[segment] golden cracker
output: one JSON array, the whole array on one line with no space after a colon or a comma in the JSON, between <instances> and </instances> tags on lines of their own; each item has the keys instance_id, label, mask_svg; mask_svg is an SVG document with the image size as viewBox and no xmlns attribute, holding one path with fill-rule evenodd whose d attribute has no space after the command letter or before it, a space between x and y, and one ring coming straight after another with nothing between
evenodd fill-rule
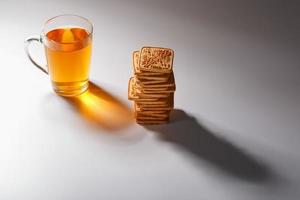
<instances>
[{"instance_id":1,"label":"golden cracker","mask_svg":"<svg viewBox=\"0 0 300 200\"><path fill-rule=\"evenodd\" d=\"M128 88L128 99L131 100L132 100L138 97L136 94L136 92L134 88L134 77L132 77L129 79Z\"/></svg>"},{"instance_id":2,"label":"golden cracker","mask_svg":"<svg viewBox=\"0 0 300 200\"><path fill-rule=\"evenodd\" d=\"M152 94L154 93L149 94L145 94L141 91L137 92L138 99L139 98L166 98L171 94L165 93L167 94Z\"/></svg>"},{"instance_id":3,"label":"golden cracker","mask_svg":"<svg viewBox=\"0 0 300 200\"><path fill-rule=\"evenodd\" d=\"M166 81L170 78L167 77L163 77L157 76L158 77L152 76L136 76L138 80L142 82L145 81Z\"/></svg>"},{"instance_id":4,"label":"golden cracker","mask_svg":"<svg viewBox=\"0 0 300 200\"><path fill-rule=\"evenodd\" d=\"M168 73L160 73L154 72L144 71L138 70L140 71L136 72L136 75L139 76L161 76L165 75L166 76L170 74Z\"/></svg>"},{"instance_id":5,"label":"golden cracker","mask_svg":"<svg viewBox=\"0 0 300 200\"><path fill-rule=\"evenodd\" d=\"M160 118L168 118L169 116L169 114L152 113L135 112L135 116L136 118L141 117L139 118L146 117L151 117L155 118L153 117Z\"/></svg>"},{"instance_id":6,"label":"golden cracker","mask_svg":"<svg viewBox=\"0 0 300 200\"><path fill-rule=\"evenodd\" d=\"M148 101L135 101L139 106L140 104L143 105L167 105L168 101L152 101L154 102Z\"/></svg>"},{"instance_id":7,"label":"golden cracker","mask_svg":"<svg viewBox=\"0 0 300 200\"><path fill-rule=\"evenodd\" d=\"M175 87L175 84L173 83L168 84L170 83L166 84L154 84L144 85L141 87L150 88L158 88L171 87Z\"/></svg>"},{"instance_id":8,"label":"golden cracker","mask_svg":"<svg viewBox=\"0 0 300 200\"><path fill-rule=\"evenodd\" d=\"M154 125L165 124L169 122L169 120L136 120L137 123L143 125Z\"/></svg>"},{"instance_id":9,"label":"golden cracker","mask_svg":"<svg viewBox=\"0 0 300 200\"><path fill-rule=\"evenodd\" d=\"M140 81L139 79L139 84L143 86L152 85L167 84L169 84L169 82L167 81L156 80L154 81L149 80L145 81L146 80Z\"/></svg>"},{"instance_id":10,"label":"golden cracker","mask_svg":"<svg viewBox=\"0 0 300 200\"><path fill-rule=\"evenodd\" d=\"M135 112L146 114L162 114L169 115L170 113L170 111L168 110L164 111L159 110L155 111L137 111Z\"/></svg>"},{"instance_id":11,"label":"golden cracker","mask_svg":"<svg viewBox=\"0 0 300 200\"><path fill-rule=\"evenodd\" d=\"M165 121L169 120L168 117L138 117L135 119L140 121L143 120L141 121L146 120L161 120Z\"/></svg>"},{"instance_id":12,"label":"golden cracker","mask_svg":"<svg viewBox=\"0 0 300 200\"><path fill-rule=\"evenodd\" d=\"M139 64L140 69L144 71L159 72L170 72L172 71L173 63L174 52L173 50L168 48L154 47L143 47L140 52L140 59Z\"/></svg>"},{"instance_id":13,"label":"golden cracker","mask_svg":"<svg viewBox=\"0 0 300 200\"><path fill-rule=\"evenodd\" d=\"M144 107L136 106L136 110L139 111L156 111L154 110L159 111L164 111L168 110L168 111L173 109L173 107L168 107L158 108L154 108Z\"/></svg>"},{"instance_id":14,"label":"golden cracker","mask_svg":"<svg viewBox=\"0 0 300 200\"><path fill-rule=\"evenodd\" d=\"M154 102L159 100L159 98L134 98L136 99L132 99L136 102L150 102L148 103Z\"/></svg>"},{"instance_id":15,"label":"golden cracker","mask_svg":"<svg viewBox=\"0 0 300 200\"><path fill-rule=\"evenodd\" d=\"M157 94L161 93L165 94L166 93L173 93L176 91L174 90L165 90L159 91L161 90L155 91L151 91L143 90L144 94L153 94L153 93Z\"/></svg>"},{"instance_id":16,"label":"golden cracker","mask_svg":"<svg viewBox=\"0 0 300 200\"><path fill-rule=\"evenodd\" d=\"M140 53L139 51L134 51L133 54L133 63L134 73L139 73L140 72L139 67Z\"/></svg>"}]
</instances>

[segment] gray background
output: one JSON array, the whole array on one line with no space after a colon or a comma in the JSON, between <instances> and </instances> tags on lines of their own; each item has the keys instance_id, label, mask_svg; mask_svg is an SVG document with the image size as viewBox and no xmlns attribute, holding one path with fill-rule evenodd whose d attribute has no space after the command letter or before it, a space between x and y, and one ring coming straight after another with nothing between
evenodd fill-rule
<instances>
[{"instance_id":1,"label":"gray background","mask_svg":"<svg viewBox=\"0 0 300 200\"><path fill-rule=\"evenodd\" d=\"M0 4L0 81L1 85L0 108L0 200L71 199L197 199L264 199L300 199L300 157L299 152L300 132L300 6L299 1L233 0L221 1L212 0L186 1L88 1L66 0L39 1L35 0L14 1L2 0ZM86 119L71 102L57 96L52 92L49 78L33 67L24 54L23 41L28 35L40 33L44 22L50 17L65 13L75 13L89 18L94 24L94 40L91 75L91 80L119 101L123 102L122 106L125 110L133 106L127 99L127 81L132 74L131 65L131 53L145 45L170 47L175 50L174 69L177 87L172 123L163 126L143 127L133 123L115 127L111 119L117 118L119 114L116 109L109 109L96 105L105 124L92 122ZM40 62L44 62L43 48L39 45L32 45L32 50Z\"/></svg>"}]
</instances>

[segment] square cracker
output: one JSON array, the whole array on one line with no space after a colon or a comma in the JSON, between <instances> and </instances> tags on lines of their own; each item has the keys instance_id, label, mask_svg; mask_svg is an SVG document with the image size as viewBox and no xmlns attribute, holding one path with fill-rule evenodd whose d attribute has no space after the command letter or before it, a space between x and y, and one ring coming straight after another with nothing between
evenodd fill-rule
<instances>
[{"instance_id":1,"label":"square cracker","mask_svg":"<svg viewBox=\"0 0 300 200\"><path fill-rule=\"evenodd\" d=\"M135 112L135 116L136 118L141 117L146 117L144 116L150 117L165 118L169 117L169 112L163 113L157 113L151 112L153 113L149 112L148 113L142 112Z\"/></svg>"},{"instance_id":2,"label":"square cracker","mask_svg":"<svg viewBox=\"0 0 300 200\"><path fill-rule=\"evenodd\" d=\"M135 111L136 114L145 114L143 115L152 114L156 114L165 115L169 115L170 113L170 111L168 110L164 111Z\"/></svg>"},{"instance_id":3,"label":"square cracker","mask_svg":"<svg viewBox=\"0 0 300 200\"><path fill-rule=\"evenodd\" d=\"M145 71L163 73L169 73L172 71L173 63L174 52L173 50L168 48L154 47L143 47L140 52L140 57L139 66L140 70Z\"/></svg>"},{"instance_id":4,"label":"square cracker","mask_svg":"<svg viewBox=\"0 0 300 200\"><path fill-rule=\"evenodd\" d=\"M151 101L153 102L149 101L136 101L135 100L136 104L141 105L169 105L171 101L163 100L159 100L161 101Z\"/></svg>"},{"instance_id":5,"label":"square cracker","mask_svg":"<svg viewBox=\"0 0 300 200\"><path fill-rule=\"evenodd\" d=\"M142 107L138 105L135 105L136 112L137 111L169 111L173 109L173 107L164 107L160 108L154 107L148 108L150 107Z\"/></svg>"},{"instance_id":6,"label":"square cracker","mask_svg":"<svg viewBox=\"0 0 300 200\"><path fill-rule=\"evenodd\" d=\"M143 98L147 99L148 98L167 98L170 94L169 93L165 93L153 94L148 94L138 93L138 98Z\"/></svg>"},{"instance_id":7,"label":"square cracker","mask_svg":"<svg viewBox=\"0 0 300 200\"><path fill-rule=\"evenodd\" d=\"M138 83L139 86L146 87L174 87L175 90L175 82L174 75L172 72L171 74L166 77L167 78L161 79L163 77L159 76L154 78L160 78L158 79L151 79L150 77L147 79L141 79L140 76L135 75L135 78Z\"/></svg>"},{"instance_id":8,"label":"square cracker","mask_svg":"<svg viewBox=\"0 0 300 200\"><path fill-rule=\"evenodd\" d=\"M144 97L140 97L137 90L138 90L136 86L137 83L136 82L134 78L135 77L131 77L129 80L128 87L128 98L129 100L146 101L156 101L160 98L162 97L149 97L149 95Z\"/></svg>"},{"instance_id":9,"label":"square cracker","mask_svg":"<svg viewBox=\"0 0 300 200\"><path fill-rule=\"evenodd\" d=\"M147 92L154 91L159 91L157 92L166 91L175 91L175 86L173 87L158 87L156 88L146 87L147 86L143 87L143 91L149 91Z\"/></svg>"},{"instance_id":10,"label":"square cracker","mask_svg":"<svg viewBox=\"0 0 300 200\"><path fill-rule=\"evenodd\" d=\"M162 75L150 76L135 75L136 79L142 84L155 84L159 85L166 84L175 84L175 81L174 74L172 71L171 73Z\"/></svg>"},{"instance_id":11,"label":"square cracker","mask_svg":"<svg viewBox=\"0 0 300 200\"><path fill-rule=\"evenodd\" d=\"M139 120L135 121L139 124L144 125L152 125L165 124L169 122L169 119L165 120Z\"/></svg>"},{"instance_id":12,"label":"square cracker","mask_svg":"<svg viewBox=\"0 0 300 200\"><path fill-rule=\"evenodd\" d=\"M161 98L155 101L136 101L135 100L136 104L144 106L151 105L151 106L158 105L164 105L169 107L170 106L174 107L174 93L172 93L166 98Z\"/></svg>"},{"instance_id":13,"label":"square cracker","mask_svg":"<svg viewBox=\"0 0 300 200\"><path fill-rule=\"evenodd\" d=\"M137 77L137 79L139 79L141 81L166 81L164 82L168 81L169 77L167 76L162 75L158 76L141 75L139 75L135 77Z\"/></svg>"},{"instance_id":14,"label":"square cracker","mask_svg":"<svg viewBox=\"0 0 300 200\"><path fill-rule=\"evenodd\" d=\"M143 88L139 86L135 78L133 77L131 77L128 84L128 98L129 100L142 99L150 100L152 99L165 98L169 96L169 93L156 93L155 91L151 92L151 91L146 94L145 92L144 94Z\"/></svg>"},{"instance_id":15,"label":"square cracker","mask_svg":"<svg viewBox=\"0 0 300 200\"><path fill-rule=\"evenodd\" d=\"M170 119L167 117L138 117L137 120L140 121L156 120L164 121L168 121Z\"/></svg>"},{"instance_id":16,"label":"square cracker","mask_svg":"<svg viewBox=\"0 0 300 200\"><path fill-rule=\"evenodd\" d=\"M134 73L140 73L139 67L140 53L139 51L134 51L133 54L133 65Z\"/></svg>"},{"instance_id":17,"label":"square cracker","mask_svg":"<svg viewBox=\"0 0 300 200\"><path fill-rule=\"evenodd\" d=\"M159 90L155 91L151 90L153 91L143 90L144 94L154 94L152 93L161 94L173 93L176 91L174 90Z\"/></svg>"},{"instance_id":18,"label":"square cracker","mask_svg":"<svg viewBox=\"0 0 300 200\"><path fill-rule=\"evenodd\" d=\"M165 73L167 72L157 72L145 71L141 70L139 65L140 57L140 51L134 51L133 54L133 64L134 74L142 76L154 76L165 75L167 76L169 72Z\"/></svg>"},{"instance_id":19,"label":"square cracker","mask_svg":"<svg viewBox=\"0 0 300 200\"><path fill-rule=\"evenodd\" d=\"M139 84L139 85L143 86L152 85L160 85L171 84L175 84L173 83L172 83L168 80L149 80L139 79L136 75L135 77L136 79Z\"/></svg>"}]
</instances>

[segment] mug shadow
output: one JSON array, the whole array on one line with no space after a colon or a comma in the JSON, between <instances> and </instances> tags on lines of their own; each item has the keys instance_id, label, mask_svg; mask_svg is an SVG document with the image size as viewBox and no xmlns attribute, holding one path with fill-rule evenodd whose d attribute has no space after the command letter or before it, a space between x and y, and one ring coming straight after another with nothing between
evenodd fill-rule
<instances>
[{"instance_id":1,"label":"mug shadow","mask_svg":"<svg viewBox=\"0 0 300 200\"><path fill-rule=\"evenodd\" d=\"M274 180L270 169L264 164L245 152L224 139L217 136L212 132L201 125L197 121L194 117L189 115L182 110L174 109L171 115L171 121L169 124L157 125L148 125L144 127L147 129L158 133L159 138L165 141L173 143L181 147L185 150L193 155L200 160L204 160L210 163L214 167L234 177L248 181L259 182L264 182Z\"/></svg>"},{"instance_id":2,"label":"mug shadow","mask_svg":"<svg viewBox=\"0 0 300 200\"><path fill-rule=\"evenodd\" d=\"M84 93L78 96L72 97L63 97L67 102L71 104L78 113L87 121L100 128L105 129L111 131L116 131L124 128L128 126L133 123L133 114L130 108L124 103L116 97L111 94L103 89L92 82L89 82L89 86L88 90Z\"/></svg>"}]
</instances>

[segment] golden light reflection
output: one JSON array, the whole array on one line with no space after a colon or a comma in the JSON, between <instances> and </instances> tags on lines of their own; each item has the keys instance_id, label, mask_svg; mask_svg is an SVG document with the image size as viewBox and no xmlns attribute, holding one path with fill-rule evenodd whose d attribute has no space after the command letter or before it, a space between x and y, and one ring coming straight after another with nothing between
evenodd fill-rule
<instances>
[{"instance_id":1,"label":"golden light reflection","mask_svg":"<svg viewBox=\"0 0 300 200\"><path fill-rule=\"evenodd\" d=\"M123 103L115 97L110 94L93 83L89 81L89 87L88 91L79 96L68 98L65 99L74 105L74 106L84 118L93 123L100 126L105 129L110 130L117 130L125 127L133 123L133 113L128 106Z\"/></svg>"}]
</instances>

